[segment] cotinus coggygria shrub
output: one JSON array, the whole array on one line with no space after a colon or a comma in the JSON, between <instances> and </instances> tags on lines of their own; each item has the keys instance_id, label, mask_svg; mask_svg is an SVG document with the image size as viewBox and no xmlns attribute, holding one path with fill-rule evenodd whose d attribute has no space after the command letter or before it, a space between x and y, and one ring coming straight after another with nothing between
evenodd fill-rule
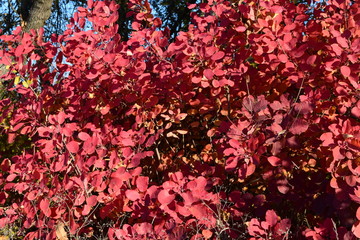
<instances>
[{"instance_id":1,"label":"cotinus coggygria shrub","mask_svg":"<svg viewBox=\"0 0 360 240\"><path fill-rule=\"evenodd\" d=\"M0 35L0 62L9 70L0 77L6 92L0 102L1 141L0 152L0 228L14 232L20 239L87 239L104 237L112 239L360 239L360 94L359 87L360 61L360 7L357 1L341 0L316 1L307 4L284 0L244 0L240 1L210 0L203 3L190 5L192 24L171 42L169 29L163 27L160 19L152 17L149 1L129 0L130 15L134 17L133 30L126 42L117 33L117 5L113 2L88 0L88 8L79 8L63 34L44 41L41 30L24 33L19 26L11 35Z\"/></svg>"}]
</instances>

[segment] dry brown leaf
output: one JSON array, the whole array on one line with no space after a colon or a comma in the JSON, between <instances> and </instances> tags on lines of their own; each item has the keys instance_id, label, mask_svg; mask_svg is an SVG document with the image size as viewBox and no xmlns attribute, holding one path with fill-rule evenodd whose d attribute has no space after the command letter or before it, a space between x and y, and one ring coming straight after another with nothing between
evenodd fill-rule
<instances>
[{"instance_id":1,"label":"dry brown leaf","mask_svg":"<svg viewBox=\"0 0 360 240\"><path fill-rule=\"evenodd\" d=\"M68 240L67 234L64 227L65 227L64 223L63 222L59 222L56 227L56 239L59 240Z\"/></svg>"}]
</instances>

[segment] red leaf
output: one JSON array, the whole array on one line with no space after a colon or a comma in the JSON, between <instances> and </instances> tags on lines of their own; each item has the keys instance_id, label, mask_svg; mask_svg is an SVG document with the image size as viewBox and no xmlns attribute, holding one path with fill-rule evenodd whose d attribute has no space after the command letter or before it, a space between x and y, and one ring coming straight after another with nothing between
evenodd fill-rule
<instances>
[{"instance_id":1,"label":"red leaf","mask_svg":"<svg viewBox=\"0 0 360 240\"><path fill-rule=\"evenodd\" d=\"M338 44L342 47L345 48L349 48L348 42L347 39L340 36L339 35L336 39Z\"/></svg>"},{"instance_id":2,"label":"red leaf","mask_svg":"<svg viewBox=\"0 0 360 240\"><path fill-rule=\"evenodd\" d=\"M223 58L225 55L226 54L222 51L220 51L216 53L210 58L214 61L219 60Z\"/></svg>"},{"instance_id":3,"label":"red leaf","mask_svg":"<svg viewBox=\"0 0 360 240\"><path fill-rule=\"evenodd\" d=\"M123 67L128 65L129 64L129 60L124 58L121 56L119 56L115 62L114 65L119 67Z\"/></svg>"},{"instance_id":4,"label":"red leaf","mask_svg":"<svg viewBox=\"0 0 360 240\"><path fill-rule=\"evenodd\" d=\"M340 160L345 158L345 157L340 151L340 147L338 146L336 146L332 151L333 156L334 160Z\"/></svg>"},{"instance_id":5,"label":"red leaf","mask_svg":"<svg viewBox=\"0 0 360 240\"><path fill-rule=\"evenodd\" d=\"M284 11L284 7L280 6L275 6L277 5L273 6L272 5L271 10L273 13L278 13L276 14L281 13Z\"/></svg>"},{"instance_id":6,"label":"red leaf","mask_svg":"<svg viewBox=\"0 0 360 240\"><path fill-rule=\"evenodd\" d=\"M111 177L109 185L109 189L111 189L111 191L116 192L120 189L123 184L123 180L119 177Z\"/></svg>"},{"instance_id":7,"label":"red leaf","mask_svg":"<svg viewBox=\"0 0 360 240\"><path fill-rule=\"evenodd\" d=\"M261 18L258 18L259 27L261 28L266 27L268 27L268 22L265 20Z\"/></svg>"},{"instance_id":8,"label":"red leaf","mask_svg":"<svg viewBox=\"0 0 360 240\"><path fill-rule=\"evenodd\" d=\"M211 230L205 229L203 231L202 229L202 234L205 239L210 239L212 237L213 233Z\"/></svg>"},{"instance_id":9,"label":"red leaf","mask_svg":"<svg viewBox=\"0 0 360 240\"><path fill-rule=\"evenodd\" d=\"M185 206L189 206L193 204L194 202L198 201L198 198L195 198L191 192L192 191L188 191L186 192L180 193L181 196L184 200L184 204Z\"/></svg>"},{"instance_id":10,"label":"red leaf","mask_svg":"<svg viewBox=\"0 0 360 240\"><path fill-rule=\"evenodd\" d=\"M274 230L276 234L282 236L280 235L284 235L288 233L291 226L291 223L290 219L283 219L275 226ZM285 237L284 239L286 239Z\"/></svg>"},{"instance_id":11,"label":"red leaf","mask_svg":"<svg viewBox=\"0 0 360 240\"><path fill-rule=\"evenodd\" d=\"M336 54L340 56L342 54L343 50L338 44L334 43L335 44L331 44L332 49L335 53Z\"/></svg>"},{"instance_id":12,"label":"red leaf","mask_svg":"<svg viewBox=\"0 0 360 240\"><path fill-rule=\"evenodd\" d=\"M135 190L127 190L125 193L126 196L129 200L134 201L138 200L140 198L140 194Z\"/></svg>"},{"instance_id":13,"label":"red leaf","mask_svg":"<svg viewBox=\"0 0 360 240\"><path fill-rule=\"evenodd\" d=\"M210 211L207 206L206 207L203 203L199 203L199 204L192 205L189 210L190 210L191 213L196 219L201 220L207 219L211 218L209 212Z\"/></svg>"},{"instance_id":14,"label":"red leaf","mask_svg":"<svg viewBox=\"0 0 360 240\"><path fill-rule=\"evenodd\" d=\"M324 133L320 136L320 140L324 141L323 142L323 144L321 145L328 147L326 146L331 146L329 145L334 144L333 134L330 132L326 132L328 133Z\"/></svg>"},{"instance_id":15,"label":"red leaf","mask_svg":"<svg viewBox=\"0 0 360 240\"><path fill-rule=\"evenodd\" d=\"M358 238L360 238L360 221L357 221L352 227L352 231L354 235Z\"/></svg>"},{"instance_id":16,"label":"red leaf","mask_svg":"<svg viewBox=\"0 0 360 240\"><path fill-rule=\"evenodd\" d=\"M201 176L195 179L196 184L196 188L199 190L205 190L205 186L206 187L208 182L206 178Z\"/></svg>"},{"instance_id":17,"label":"red leaf","mask_svg":"<svg viewBox=\"0 0 360 240\"><path fill-rule=\"evenodd\" d=\"M65 111L60 111L57 116L57 120L59 125L63 124L65 120L66 116L67 115L63 112Z\"/></svg>"},{"instance_id":18,"label":"red leaf","mask_svg":"<svg viewBox=\"0 0 360 240\"><path fill-rule=\"evenodd\" d=\"M36 190L31 191L27 196L27 199L31 201L36 199L36 198L38 195L38 191Z\"/></svg>"},{"instance_id":19,"label":"red leaf","mask_svg":"<svg viewBox=\"0 0 360 240\"><path fill-rule=\"evenodd\" d=\"M169 174L170 175L170 179L174 182L180 184L178 185L182 185L185 180L184 181L184 176L182 172L177 172Z\"/></svg>"},{"instance_id":20,"label":"red leaf","mask_svg":"<svg viewBox=\"0 0 360 240\"><path fill-rule=\"evenodd\" d=\"M26 123L22 122L16 125L12 128L12 131L16 132L17 131L24 126L24 124Z\"/></svg>"},{"instance_id":21,"label":"red leaf","mask_svg":"<svg viewBox=\"0 0 360 240\"><path fill-rule=\"evenodd\" d=\"M277 166L281 164L281 159L275 156L270 156L272 157L268 157L268 159L269 163L273 166Z\"/></svg>"},{"instance_id":22,"label":"red leaf","mask_svg":"<svg viewBox=\"0 0 360 240\"><path fill-rule=\"evenodd\" d=\"M145 222L141 223L134 224L134 227L133 227L137 233L138 234L142 235L146 235L147 233L151 233L153 229L153 228L152 224Z\"/></svg>"},{"instance_id":23,"label":"red leaf","mask_svg":"<svg viewBox=\"0 0 360 240\"><path fill-rule=\"evenodd\" d=\"M288 181L285 179L281 180L278 180L277 183L277 188L280 193L285 194L290 190L290 188L288 184Z\"/></svg>"},{"instance_id":24,"label":"red leaf","mask_svg":"<svg viewBox=\"0 0 360 240\"><path fill-rule=\"evenodd\" d=\"M136 185L139 191L144 192L146 192L147 188L148 188L149 178L144 176L139 176L136 181Z\"/></svg>"},{"instance_id":25,"label":"red leaf","mask_svg":"<svg viewBox=\"0 0 360 240\"><path fill-rule=\"evenodd\" d=\"M106 115L110 110L110 107L107 103L107 105L101 108L100 112L102 115Z\"/></svg>"},{"instance_id":26,"label":"red leaf","mask_svg":"<svg viewBox=\"0 0 360 240\"><path fill-rule=\"evenodd\" d=\"M41 200L40 203L40 210L46 215L44 216L50 217L51 213L51 211L49 207L50 204L48 199L45 198Z\"/></svg>"},{"instance_id":27,"label":"red leaf","mask_svg":"<svg viewBox=\"0 0 360 240\"><path fill-rule=\"evenodd\" d=\"M16 174L11 174L6 177L6 181L10 182L14 180L18 175Z\"/></svg>"},{"instance_id":28,"label":"red leaf","mask_svg":"<svg viewBox=\"0 0 360 240\"><path fill-rule=\"evenodd\" d=\"M136 153L132 158L130 163L129 163L128 167L131 168L139 166L141 159L144 159L145 158L153 155L153 152L151 151L146 151L144 152Z\"/></svg>"},{"instance_id":29,"label":"red leaf","mask_svg":"<svg viewBox=\"0 0 360 240\"><path fill-rule=\"evenodd\" d=\"M74 202L74 206L78 206L82 205L85 201L86 200L84 194L81 194L77 195L77 196Z\"/></svg>"},{"instance_id":30,"label":"red leaf","mask_svg":"<svg viewBox=\"0 0 360 240\"><path fill-rule=\"evenodd\" d=\"M266 213L265 219L268 224L272 227L276 225L278 221L278 217L275 211L273 210L268 210Z\"/></svg>"},{"instance_id":31,"label":"red leaf","mask_svg":"<svg viewBox=\"0 0 360 240\"><path fill-rule=\"evenodd\" d=\"M212 80L214 76L214 74L212 70L210 69L205 69L203 73L205 77L209 80Z\"/></svg>"},{"instance_id":32,"label":"red leaf","mask_svg":"<svg viewBox=\"0 0 360 240\"><path fill-rule=\"evenodd\" d=\"M87 72L86 73L86 77L91 80L95 79L99 74L99 71L95 69L91 69Z\"/></svg>"},{"instance_id":33,"label":"red leaf","mask_svg":"<svg viewBox=\"0 0 360 240\"><path fill-rule=\"evenodd\" d=\"M22 45L20 45L16 48L15 53L16 58L17 57L21 56L24 52L24 46Z\"/></svg>"},{"instance_id":34,"label":"red leaf","mask_svg":"<svg viewBox=\"0 0 360 240\"><path fill-rule=\"evenodd\" d=\"M201 81L200 85L201 85L202 88L206 88L210 86L209 82L207 81Z\"/></svg>"},{"instance_id":35,"label":"red leaf","mask_svg":"<svg viewBox=\"0 0 360 240\"><path fill-rule=\"evenodd\" d=\"M85 154L91 154L95 152L96 150L96 145L94 143L93 138L89 138L84 142L82 147Z\"/></svg>"},{"instance_id":36,"label":"red leaf","mask_svg":"<svg viewBox=\"0 0 360 240\"><path fill-rule=\"evenodd\" d=\"M345 77L349 77L351 73L351 69L347 66L341 66L340 70L343 76Z\"/></svg>"},{"instance_id":37,"label":"red leaf","mask_svg":"<svg viewBox=\"0 0 360 240\"><path fill-rule=\"evenodd\" d=\"M238 32L245 32L246 31L246 27L244 26L239 26L234 29Z\"/></svg>"},{"instance_id":38,"label":"red leaf","mask_svg":"<svg viewBox=\"0 0 360 240\"><path fill-rule=\"evenodd\" d=\"M103 59L104 59L105 62L109 63L113 63L115 59L116 55L117 54L111 53L107 54L106 54Z\"/></svg>"},{"instance_id":39,"label":"red leaf","mask_svg":"<svg viewBox=\"0 0 360 240\"><path fill-rule=\"evenodd\" d=\"M78 135L79 139L83 141L85 141L89 139L91 137L88 133L84 132L80 132Z\"/></svg>"},{"instance_id":40,"label":"red leaf","mask_svg":"<svg viewBox=\"0 0 360 240\"><path fill-rule=\"evenodd\" d=\"M49 133L52 133L52 129L51 129L48 127L38 127L37 129L37 133L38 132L40 137L47 137L51 134Z\"/></svg>"},{"instance_id":41,"label":"red leaf","mask_svg":"<svg viewBox=\"0 0 360 240\"><path fill-rule=\"evenodd\" d=\"M8 133L8 139L7 140L9 144L10 144L14 142L17 135L16 133Z\"/></svg>"},{"instance_id":42,"label":"red leaf","mask_svg":"<svg viewBox=\"0 0 360 240\"><path fill-rule=\"evenodd\" d=\"M93 0L87 0L87 6L90 8L94 7L93 6Z\"/></svg>"},{"instance_id":43,"label":"red leaf","mask_svg":"<svg viewBox=\"0 0 360 240\"><path fill-rule=\"evenodd\" d=\"M192 73L195 69L193 68L195 67L187 66L181 70L183 71L181 72L188 74Z\"/></svg>"},{"instance_id":44,"label":"red leaf","mask_svg":"<svg viewBox=\"0 0 360 240\"><path fill-rule=\"evenodd\" d=\"M282 63L286 63L288 60L288 59L287 55L283 54L280 54L278 57L278 58Z\"/></svg>"},{"instance_id":45,"label":"red leaf","mask_svg":"<svg viewBox=\"0 0 360 240\"><path fill-rule=\"evenodd\" d=\"M266 231L262 228L258 219L254 218L250 220L248 227L248 231L251 236L257 236L266 235Z\"/></svg>"},{"instance_id":46,"label":"red leaf","mask_svg":"<svg viewBox=\"0 0 360 240\"><path fill-rule=\"evenodd\" d=\"M313 108L309 102L307 101L302 101L304 102L300 102L293 105L295 105L295 109L298 113L303 114L311 113L313 109Z\"/></svg>"},{"instance_id":47,"label":"red leaf","mask_svg":"<svg viewBox=\"0 0 360 240\"><path fill-rule=\"evenodd\" d=\"M230 158L226 160L225 170L228 171L234 171L236 168L238 164L239 159L237 158L239 157L230 157Z\"/></svg>"},{"instance_id":48,"label":"red leaf","mask_svg":"<svg viewBox=\"0 0 360 240\"><path fill-rule=\"evenodd\" d=\"M192 77L191 81L193 81L191 82L197 84L201 82L201 78L197 77Z\"/></svg>"},{"instance_id":49,"label":"red leaf","mask_svg":"<svg viewBox=\"0 0 360 240\"><path fill-rule=\"evenodd\" d=\"M354 106L351 110L351 114L354 116L358 118L360 118L360 105L359 107L360 100L355 108Z\"/></svg>"},{"instance_id":50,"label":"red leaf","mask_svg":"<svg viewBox=\"0 0 360 240\"><path fill-rule=\"evenodd\" d=\"M158 195L158 197L157 197L159 202L163 205L167 205L171 203L175 198L175 195L174 194L170 194L169 191L170 190L161 190Z\"/></svg>"},{"instance_id":51,"label":"red leaf","mask_svg":"<svg viewBox=\"0 0 360 240\"><path fill-rule=\"evenodd\" d=\"M61 133L68 137L71 137L73 133L73 130L67 126L64 127L60 129L60 133Z\"/></svg>"},{"instance_id":52,"label":"red leaf","mask_svg":"<svg viewBox=\"0 0 360 240\"><path fill-rule=\"evenodd\" d=\"M70 234L75 234L79 228L79 226L75 221L73 215L71 214L69 218L70 218L70 228L69 230Z\"/></svg>"},{"instance_id":53,"label":"red leaf","mask_svg":"<svg viewBox=\"0 0 360 240\"><path fill-rule=\"evenodd\" d=\"M84 217L85 216L88 215L91 211L92 207L89 205L85 205L81 213Z\"/></svg>"},{"instance_id":54,"label":"red leaf","mask_svg":"<svg viewBox=\"0 0 360 240\"><path fill-rule=\"evenodd\" d=\"M293 123L289 130L292 133L296 135L296 134L300 134L304 132L308 129L308 125L304 120L300 119L295 119Z\"/></svg>"},{"instance_id":55,"label":"red leaf","mask_svg":"<svg viewBox=\"0 0 360 240\"><path fill-rule=\"evenodd\" d=\"M260 96L253 106L253 111L257 113L265 109L267 108L265 107L267 107L269 103L264 98L263 100L263 96Z\"/></svg>"},{"instance_id":56,"label":"red leaf","mask_svg":"<svg viewBox=\"0 0 360 240\"><path fill-rule=\"evenodd\" d=\"M314 64L317 58L317 55L312 55L308 57L306 61L307 64L312 65Z\"/></svg>"},{"instance_id":57,"label":"red leaf","mask_svg":"<svg viewBox=\"0 0 360 240\"><path fill-rule=\"evenodd\" d=\"M102 59L104 57L105 53L104 51L100 49L96 49L94 53L95 58L98 59Z\"/></svg>"},{"instance_id":58,"label":"red leaf","mask_svg":"<svg viewBox=\"0 0 360 240\"><path fill-rule=\"evenodd\" d=\"M176 212L181 215L185 217L187 217L191 215L190 210L189 212L189 207L187 207L191 205L192 204L183 206L182 205L176 204Z\"/></svg>"},{"instance_id":59,"label":"red leaf","mask_svg":"<svg viewBox=\"0 0 360 240\"><path fill-rule=\"evenodd\" d=\"M95 195L93 195L87 198L86 199L86 203L91 206L95 206L97 203L97 196Z\"/></svg>"},{"instance_id":60,"label":"red leaf","mask_svg":"<svg viewBox=\"0 0 360 240\"><path fill-rule=\"evenodd\" d=\"M67 142L66 146L69 151L69 152L73 153L77 153L79 150L79 146L78 142L74 141L72 141L68 143Z\"/></svg>"},{"instance_id":61,"label":"red leaf","mask_svg":"<svg viewBox=\"0 0 360 240\"><path fill-rule=\"evenodd\" d=\"M248 111L251 112L253 111L253 106L255 103L254 97L250 95L251 96L248 96L244 98L242 103L244 108Z\"/></svg>"},{"instance_id":62,"label":"red leaf","mask_svg":"<svg viewBox=\"0 0 360 240\"><path fill-rule=\"evenodd\" d=\"M218 80L214 79L212 82L213 87L215 88L219 88L220 86L220 84Z\"/></svg>"}]
</instances>

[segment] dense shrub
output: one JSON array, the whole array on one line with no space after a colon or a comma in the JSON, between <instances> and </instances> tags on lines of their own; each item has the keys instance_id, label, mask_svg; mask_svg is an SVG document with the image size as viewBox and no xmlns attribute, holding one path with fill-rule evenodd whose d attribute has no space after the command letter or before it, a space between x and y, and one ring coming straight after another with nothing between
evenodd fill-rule
<instances>
[{"instance_id":1,"label":"dense shrub","mask_svg":"<svg viewBox=\"0 0 360 240\"><path fill-rule=\"evenodd\" d=\"M0 227L15 228L18 238L38 239L107 237L113 239L360 239L360 124L359 66L360 46L360 4L350 4L349 0L331 0L311 5L299 4L284 0L209 1L198 6L191 4L193 23L186 32L181 32L174 42L169 42L169 30L162 28L160 19L153 18L148 1L132 0L130 6L135 20L132 26L134 30L128 41L122 41L117 32L117 5L112 2L88 0L88 8L79 8L64 34L44 42L41 31L24 33L19 28L10 36L1 36L0 63L8 66L9 72L1 77L8 92L0 102L0 129L2 133L0 184Z\"/></svg>"}]
</instances>

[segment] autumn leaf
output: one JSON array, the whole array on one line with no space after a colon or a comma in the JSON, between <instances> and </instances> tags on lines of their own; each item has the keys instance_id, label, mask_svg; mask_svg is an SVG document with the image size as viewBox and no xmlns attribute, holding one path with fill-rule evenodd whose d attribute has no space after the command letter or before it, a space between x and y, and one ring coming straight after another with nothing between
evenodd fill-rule
<instances>
[{"instance_id":1,"label":"autumn leaf","mask_svg":"<svg viewBox=\"0 0 360 240\"><path fill-rule=\"evenodd\" d=\"M79 146L78 142L74 141L72 141L68 143L67 142L66 146L69 151L69 152L73 153L77 153L79 150Z\"/></svg>"},{"instance_id":2,"label":"autumn leaf","mask_svg":"<svg viewBox=\"0 0 360 240\"><path fill-rule=\"evenodd\" d=\"M68 240L67 233L65 230L65 224L63 222L59 222L56 226L56 239L59 240Z\"/></svg>"}]
</instances>

